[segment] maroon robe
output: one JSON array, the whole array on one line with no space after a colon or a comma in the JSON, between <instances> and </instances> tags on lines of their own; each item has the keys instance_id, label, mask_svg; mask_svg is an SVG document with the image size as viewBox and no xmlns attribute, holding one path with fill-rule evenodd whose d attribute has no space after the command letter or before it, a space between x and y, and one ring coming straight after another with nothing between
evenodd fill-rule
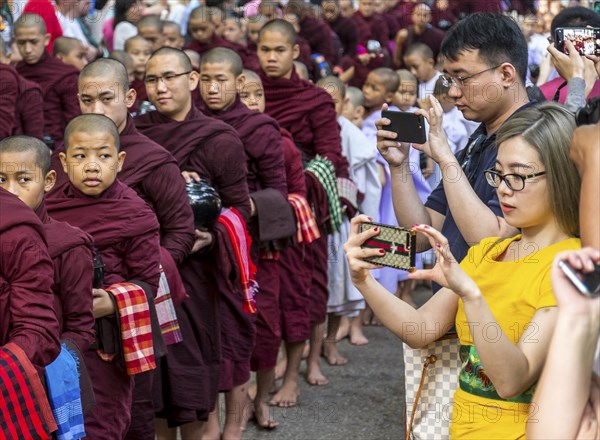
<instances>
[{"instance_id":1,"label":"maroon robe","mask_svg":"<svg viewBox=\"0 0 600 440\"><path fill-rule=\"evenodd\" d=\"M61 328L61 340L71 342L76 345L81 353L87 351L94 338L93 328L94 324L92 287L94 274L93 261L93 242L92 237L78 228L72 226L68 223L54 220L48 215L44 202L37 208L36 213L42 222L48 242L48 250L54 266L54 286L56 310Z\"/></svg>"},{"instance_id":2,"label":"maroon robe","mask_svg":"<svg viewBox=\"0 0 600 440\"><path fill-rule=\"evenodd\" d=\"M266 113L275 118L282 127L290 131L297 147L301 150L303 162L308 162L318 154L330 160L335 168L337 177L348 177L348 163L342 154L340 132L334 105L329 94L311 83L300 79L294 69L290 79L281 78L272 79L262 75L266 101ZM316 216L317 221L322 230L322 237L309 245L310 261L313 265L311 296L321 300L314 304L313 324L318 317L326 315L327 294L327 235L324 229L328 219L328 203L326 193L319 183L312 179L307 182L307 198L317 212L325 214ZM325 296L325 303L321 301Z\"/></svg>"},{"instance_id":3,"label":"maroon robe","mask_svg":"<svg viewBox=\"0 0 600 440\"><path fill-rule=\"evenodd\" d=\"M378 14L374 14L369 17L364 17L359 10L354 14L353 18L357 26L359 34L359 43L363 45L366 49L368 40L377 40L381 45L381 49L387 49L389 40L389 29L386 20Z\"/></svg>"},{"instance_id":4,"label":"maroon robe","mask_svg":"<svg viewBox=\"0 0 600 440\"><path fill-rule=\"evenodd\" d=\"M18 90L19 80L19 76L15 69L11 66L0 63L0 139L11 136L14 132L17 125L16 121L17 107L17 103L19 96Z\"/></svg>"},{"instance_id":5,"label":"maroon robe","mask_svg":"<svg viewBox=\"0 0 600 440\"><path fill-rule=\"evenodd\" d=\"M229 41L221 37L214 33L211 39L211 43L201 43L198 41L193 39L183 48L192 50L196 52L201 56L205 53L214 48L219 47L223 47L231 49L237 52L238 48L242 47L237 44Z\"/></svg>"},{"instance_id":6,"label":"maroon robe","mask_svg":"<svg viewBox=\"0 0 600 440\"><path fill-rule=\"evenodd\" d=\"M26 354L41 375L45 366L51 363L60 352L59 333L59 325L54 307L54 295L51 288L53 281L53 270L52 261L48 253L44 231L41 223L33 211L15 196L0 187L0 347L10 342L17 344Z\"/></svg>"},{"instance_id":7,"label":"maroon robe","mask_svg":"<svg viewBox=\"0 0 600 440\"><path fill-rule=\"evenodd\" d=\"M282 251L278 262L280 270L280 308L282 339L287 342L296 342L308 340L310 336L309 302L312 272L312 261L306 258L306 244L298 243ZM307 193L301 154L296 146L290 133L286 129L281 129L284 152L286 174L289 193L299 194L306 197Z\"/></svg>"},{"instance_id":8,"label":"maroon robe","mask_svg":"<svg viewBox=\"0 0 600 440\"><path fill-rule=\"evenodd\" d=\"M135 101L133 105L129 110L134 115L139 113L141 104L145 101L149 101L147 95L145 84L143 80L135 78L130 85L130 87L136 90L136 97Z\"/></svg>"},{"instance_id":9,"label":"maroon robe","mask_svg":"<svg viewBox=\"0 0 600 440\"><path fill-rule=\"evenodd\" d=\"M105 265L103 288L115 283L136 280L147 284L155 295L158 287L160 272L159 226L154 214L148 205L130 188L116 180L99 198L93 198L86 196L69 183L64 184L46 201L49 214L55 219L65 221L80 228L91 235ZM115 364L101 360L94 350L89 350L84 353L85 362L93 384L96 406L85 417L85 426L87 437L95 438L122 440L131 420L131 404L133 385L133 377L118 369Z\"/></svg>"},{"instance_id":10,"label":"maroon robe","mask_svg":"<svg viewBox=\"0 0 600 440\"><path fill-rule=\"evenodd\" d=\"M419 3L407 2L402 1L404 0L399 0L394 7L391 8L387 13L394 15L397 21L400 28L401 29L405 28L413 24L412 19L412 14L414 7Z\"/></svg>"},{"instance_id":11,"label":"maroon robe","mask_svg":"<svg viewBox=\"0 0 600 440\"><path fill-rule=\"evenodd\" d=\"M219 283L232 281L221 276L221 269L230 262L218 259L222 252L224 234L216 226L212 226L213 244L186 259L180 266L183 281L190 298L176 308L184 342L168 346L168 355L160 361L161 374L156 377L155 389L159 391L164 407L156 416L167 419L169 425L174 426L199 420L206 420L215 406L218 391L221 360ZM135 123L140 131L169 150L178 162L181 171L195 171L217 190L221 198L223 206L236 208L246 220L250 212L249 195L246 180L246 158L243 146L235 130L226 124L204 115L197 109L193 107L183 122L177 122L155 111L135 118Z\"/></svg>"},{"instance_id":12,"label":"maroon robe","mask_svg":"<svg viewBox=\"0 0 600 440\"><path fill-rule=\"evenodd\" d=\"M423 43L430 47L434 55L434 60L438 60L437 59L445 33L441 30L431 25L429 25L421 34L417 34L413 26L409 26L407 39L404 42L402 48L402 54L404 55L409 47L416 43Z\"/></svg>"},{"instance_id":13,"label":"maroon robe","mask_svg":"<svg viewBox=\"0 0 600 440\"><path fill-rule=\"evenodd\" d=\"M75 67L66 64L45 51L38 63L31 65L27 64L23 61L19 62L16 67L18 72L24 77L40 85L44 99L44 112L45 118L44 133L50 135L55 143L62 141L65 127L72 119L80 114L80 109L77 97L78 89L77 83L79 72Z\"/></svg>"},{"instance_id":14,"label":"maroon robe","mask_svg":"<svg viewBox=\"0 0 600 440\"><path fill-rule=\"evenodd\" d=\"M323 21L315 18L307 14L300 22L300 30L299 35L303 38L308 41L312 53L319 53L324 56L327 61L331 64L333 64L335 57L332 45L329 26Z\"/></svg>"},{"instance_id":15,"label":"maroon robe","mask_svg":"<svg viewBox=\"0 0 600 440\"><path fill-rule=\"evenodd\" d=\"M287 184L280 130L275 120L264 114L250 110L237 97L233 106L224 112L214 112L206 107L205 113L230 125L236 129L244 146L248 160L248 188L251 196L258 191L269 188L277 190L280 198L287 200ZM275 366L281 338L279 322L279 269L275 261L259 259L257 267L257 281L259 285L259 291L257 295L256 344L252 341L246 341L248 316L238 322L227 319L233 315L239 317L239 313L222 310L222 350L225 359L231 353L239 350L238 345L254 345L254 351L252 355L252 366L254 370L270 369ZM257 216L252 218L249 226L256 258L259 245L259 228L278 228L278 224L264 224L263 217L267 217L269 213L262 213L258 210ZM241 379L245 379L240 384L232 380L225 381L227 375L222 373L221 390L227 389L227 385L239 385L249 380L249 369L247 374L243 373L235 374ZM227 295L224 291L222 298L230 307L236 303L226 300ZM243 371L244 365L238 364L237 369Z\"/></svg>"},{"instance_id":16,"label":"maroon robe","mask_svg":"<svg viewBox=\"0 0 600 440\"><path fill-rule=\"evenodd\" d=\"M44 100L41 88L38 84L28 80L19 75L19 87L18 85L19 98L17 103L16 128L13 134L22 134L35 137L43 140L45 119L44 114Z\"/></svg>"},{"instance_id":17,"label":"maroon robe","mask_svg":"<svg viewBox=\"0 0 600 440\"><path fill-rule=\"evenodd\" d=\"M442 10L437 7L437 3L435 3L431 6L432 14L432 24L439 28L440 22L445 21L451 25L452 25L458 21L460 14L458 1L454 0L450 0L447 8Z\"/></svg>"},{"instance_id":18,"label":"maroon robe","mask_svg":"<svg viewBox=\"0 0 600 440\"><path fill-rule=\"evenodd\" d=\"M358 35L356 27L353 20L340 15L333 21L328 23L331 29L337 34L342 46L342 56L352 59L356 56L356 50L358 43Z\"/></svg>"},{"instance_id":19,"label":"maroon robe","mask_svg":"<svg viewBox=\"0 0 600 440\"><path fill-rule=\"evenodd\" d=\"M309 43L306 39L299 35L297 37L297 43L300 49L300 53L297 59L297 61L301 62L307 67L309 72L313 72L314 68L314 63L312 59L312 51L311 47Z\"/></svg>"}]
</instances>

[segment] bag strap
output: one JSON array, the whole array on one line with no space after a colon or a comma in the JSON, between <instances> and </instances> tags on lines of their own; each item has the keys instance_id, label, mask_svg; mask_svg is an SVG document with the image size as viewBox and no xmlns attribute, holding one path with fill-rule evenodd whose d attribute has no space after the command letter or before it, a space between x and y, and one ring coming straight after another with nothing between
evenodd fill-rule
<instances>
[{"instance_id":1,"label":"bag strap","mask_svg":"<svg viewBox=\"0 0 600 440\"><path fill-rule=\"evenodd\" d=\"M426 373L429 366L434 364L437 360L437 356L431 355L426 357L423 365L422 374L419 386L413 403L411 416L410 421L408 426L405 430L405 440L410 440L413 425L416 411L419 400L426 376ZM405 407L405 425L406 423L406 405Z\"/></svg>"}]
</instances>

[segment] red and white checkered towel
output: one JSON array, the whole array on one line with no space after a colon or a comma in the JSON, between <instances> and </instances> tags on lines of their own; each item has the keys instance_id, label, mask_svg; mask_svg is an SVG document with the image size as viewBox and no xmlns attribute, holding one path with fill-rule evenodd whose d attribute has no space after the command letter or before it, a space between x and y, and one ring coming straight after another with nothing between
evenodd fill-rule
<instances>
[{"instance_id":1,"label":"red and white checkered towel","mask_svg":"<svg viewBox=\"0 0 600 440\"><path fill-rule=\"evenodd\" d=\"M321 236L315 217L306 198L300 194L290 193L288 196L288 201L292 206L296 215L297 223L297 242L308 244L317 239Z\"/></svg>"}]
</instances>

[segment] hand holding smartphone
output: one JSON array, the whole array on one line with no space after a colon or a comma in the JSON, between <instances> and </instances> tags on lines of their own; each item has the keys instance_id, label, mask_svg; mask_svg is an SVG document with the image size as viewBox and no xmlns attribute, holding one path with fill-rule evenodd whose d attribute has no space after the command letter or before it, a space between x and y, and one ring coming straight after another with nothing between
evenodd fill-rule
<instances>
[{"instance_id":1,"label":"hand holding smartphone","mask_svg":"<svg viewBox=\"0 0 600 440\"><path fill-rule=\"evenodd\" d=\"M555 47L560 51L566 54L564 41L567 40L571 41L580 55L591 55L600 56L600 28L582 27L560 27L555 30Z\"/></svg>"},{"instance_id":2,"label":"hand holding smartphone","mask_svg":"<svg viewBox=\"0 0 600 440\"><path fill-rule=\"evenodd\" d=\"M382 117L390 120L391 124L384 128L387 130L394 132L399 136L395 139L400 142L419 144L423 144L427 141L425 120L423 116L408 112L385 110L382 113Z\"/></svg>"},{"instance_id":3,"label":"hand holding smartphone","mask_svg":"<svg viewBox=\"0 0 600 440\"><path fill-rule=\"evenodd\" d=\"M365 222L360 224L360 233L375 227L380 228L380 233L364 243L361 247L384 250L384 255L367 259L365 260L375 264L390 267L411 272L415 271L416 253L416 230L392 226L371 222Z\"/></svg>"}]
</instances>

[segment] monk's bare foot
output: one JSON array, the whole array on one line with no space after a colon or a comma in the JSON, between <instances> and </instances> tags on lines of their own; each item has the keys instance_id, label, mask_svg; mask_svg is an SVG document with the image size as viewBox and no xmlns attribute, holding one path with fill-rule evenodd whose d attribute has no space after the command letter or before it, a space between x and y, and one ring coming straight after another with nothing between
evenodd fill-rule
<instances>
[{"instance_id":1,"label":"monk's bare foot","mask_svg":"<svg viewBox=\"0 0 600 440\"><path fill-rule=\"evenodd\" d=\"M278 362L275 368L275 380L279 380L284 378L285 372L287 368L287 359L282 359L282 360Z\"/></svg>"},{"instance_id":2,"label":"monk's bare foot","mask_svg":"<svg viewBox=\"0 0 600 440\"><path fill-rule=\"evenodd\" d=\"M349 336L350 330L350 320L348 317L344 316L342 317L341 317L339 326L336 335L336 341L339 341Z\"/></svg>"},{"instance_id":3,"label":"monk's bare foot","mask_svg":"<svg viewBox=\"0 0 600 440\"><path fill-rule=\"evenodd\" d=\"M243 432L247 429L247 425L249 421L253 420L255 417L254 406L254 402L249 402L245 407L243 411L242 412L242 416L241 431Z\"/></svg>"},{"instance_id":4,"label":"monk's bare foot","mask_svg":"<svg viewBox=\"0 0 600 440\"><path fill-rule=\"evenodd\" d=\"M365 345L369 343L368 339L364 334L361 327L357 326L353 326L350 331L350 343L354 345L360 346L361 345Z\"/></svg>"},{"instance_id":5,"label":"monk's bare foot","mask_svg":"<svg viewBox=\"0 0 600 440\"><path fill-rule=\"evenodd\" d=\"M334 366L340 366L344 365L348 363L348 359L342 356L339 351L337 347L337 343L334 341L329 341L325 340L323 346L323 355L327 361L329 365Z\"/></svg>"},{"instance_id":6,"label":"monk's bare foot","mask_svg":"<svg viewBox=\"0 0 600 440\"><path fill-rule=\"evenodd\" d=\"M373 326L382 326L382 324L378 318L377 318L375 314L373 314L370 321L370 325Z\"/></svg>"},{"instance_id":7,"label":"monk's bare foot","mask_svg":"<svg viewBox=\"0 0 600 440\"><path fill-rule=\"evenodd\" d=\"M309 384L315 386L324 386L329 384L329 380L323 375L318 364L313 366L309 365L307 367L307 372L306 379Z\"/></svg>"},{"instance_id":8,"label":"monk's bare foot","mask_svg":"<svg viewBox=\"0 0 600 440\"><path fill-rule=\"evenodd\" d=\"M277 422L271 418L270 409L268 403L259 403L255 402L254 409L254 415L258 426L264 429L272 429L276 428L279 424L279 422Z\"/></svg>"},{"instance_id":9,"label":"monk's bare foot","mask_svg":"<svg viewBox=\"0 0 600 440\"><path fill-rule=\"evenodd\" d=\"M276 406L284 408L293 407L297 405L298 399L300 395L300 391L297 383L292 383L288 381L283 383L282 387L280 388L269 402L269 405Z\"/></svg>"}]
</instances>

